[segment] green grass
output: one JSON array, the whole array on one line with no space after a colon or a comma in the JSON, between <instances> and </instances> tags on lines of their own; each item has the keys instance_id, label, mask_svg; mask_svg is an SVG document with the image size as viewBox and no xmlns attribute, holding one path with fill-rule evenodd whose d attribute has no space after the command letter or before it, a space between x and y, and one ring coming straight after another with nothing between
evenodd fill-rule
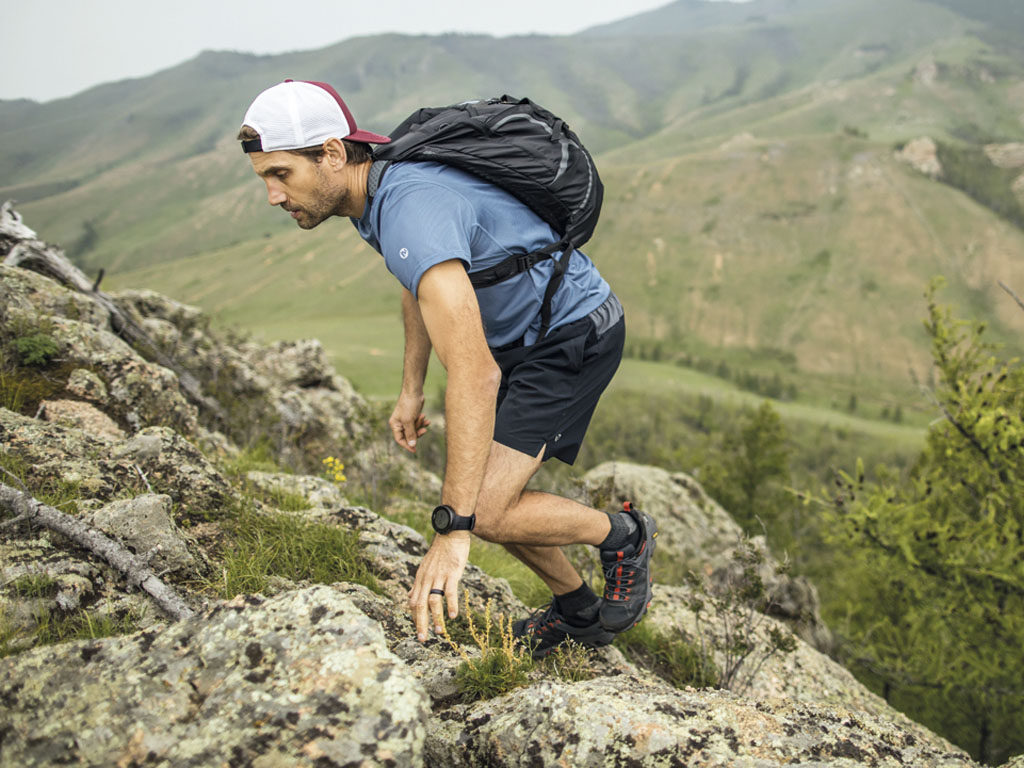
<instances>
[{"instance_id":1,"label":"green grass","mask_svg":"<svg viewBox=\"0 0 1024 768\"><path fill-rule=\"evenodd\" d=\"M84 610L68 613L48 608L39 608L34 614L35 627L28 632L16 630L5 617L2 603L0 605L0 658L16 655L29 648L79 640L97 639L129 634L137 630L140 616L130 612L120 616L90 613Z\"/></svg>"},{"instance_id":2,"label":"green grass","mask_svg":"<svg viewBox=\"0 0 1024 768\"><path fill-rule=\"evenodd\" d=\"M219 580L213 585L221 597L228 599L239 594L265 592L272 576L293 580L327 584L342 581L357 583L376 591L380 590L376 579L361 553L357 532L335 526L312 522L291 514L261 514L246 503L241 503L232 517L222 523L228 538L222 548Z\"/></svg>"},{"instance_id":3,"label":"green grass","mask_svg":"<svg viewBox=\"0 0 1024 768\"><path fill-rule=\"evenodd\" d=\"M631 662L654 673L675 687L681 689L690 686L697 688L713 687L717 685L720 673L710 656L702 654L701 649L680 636L672 637L653 629L645 622L628 631L617 635L614 643Z\"/></svg>"}]
</instances>

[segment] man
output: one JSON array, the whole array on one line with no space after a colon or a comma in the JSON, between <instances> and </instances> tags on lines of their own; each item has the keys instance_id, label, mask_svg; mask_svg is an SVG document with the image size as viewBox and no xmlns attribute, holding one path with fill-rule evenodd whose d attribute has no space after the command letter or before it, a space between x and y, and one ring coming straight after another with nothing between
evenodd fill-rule
<instances>
[{"instance_id":1,"label":"man","mask_svg":"<svg viewBox=\"0 0 1024 768\"><path fill-rule=\"evenodd\" d=\"M540 306L554 262L545 261L507 281L475 291L467 274L496 264L515 252L532 252L559 239L555 232L526 206L500 188L448 165L401 161L388 167L372 198L367 194L373 143L389 143L389 138L358 129L347 106L333 88L325 83L287 81L262 92L249 107L239 136L256 172L266 183L269 203L287 210L301 228L311 229L332 216L349 216L362 237L384 256L388 269L401 281L406 353L401 391L389 423L396 443L412 453L429 424L423 413L423 384L432 348L447 371L446 411L448 457L441 502L431 520L437 533L419 568L408 600L420 641L426 641L431 620L436 633L442 631L445 597L450 618L458 614L458 584L467 562L471 530L484 539L500 543L540 576L554 592L548 609L516 623L513 630L542 657L570 636L585 646L603 646L642 617L651 597L650 561L656 530L653 518L627 505L622 514L609 515L565 498L524 489L543 461L553 456L572 464L599 397L620 363L625 330L622 307L589 258L574 251L551 305L550 331L539 340ZM599 546L606 578L605 599L596 596L558 548L576 542Z\"/></svg>"}]
</instances>

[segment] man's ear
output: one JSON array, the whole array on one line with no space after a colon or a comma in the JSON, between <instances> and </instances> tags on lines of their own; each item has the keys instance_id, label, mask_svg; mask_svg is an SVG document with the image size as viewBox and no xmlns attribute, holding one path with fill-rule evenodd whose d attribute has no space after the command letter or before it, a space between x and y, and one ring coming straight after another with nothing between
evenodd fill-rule
<instances>
[{"instance_id":1,"label":"man's ear","mask_svg":"<svg viewBox=\"0 0 1024 768\"><path fill-rule=\"evenodd\" d=\"M324 159L330 169L335 171L339 171L343 169L347 163L347 154L343 142L337 138L330 138L323 144L324 155Z\"/></svg>"}]
</instances>

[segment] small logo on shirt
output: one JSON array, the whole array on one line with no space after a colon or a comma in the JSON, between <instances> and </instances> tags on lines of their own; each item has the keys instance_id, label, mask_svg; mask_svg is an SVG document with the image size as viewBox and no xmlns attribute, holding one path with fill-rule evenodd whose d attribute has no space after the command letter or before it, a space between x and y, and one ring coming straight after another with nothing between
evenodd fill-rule
<instances>
[{"instance_id":1,"label":"small logo on shirt","mask_svg":"<svg viewBox=\"0 0 1024 768\"><path fill-rule=\"evenodd\" d=\"M407 248L404 248L400 249L399 254L401 259L407 259L409 255L409 252Z\"/></svg>"}]
</instances>

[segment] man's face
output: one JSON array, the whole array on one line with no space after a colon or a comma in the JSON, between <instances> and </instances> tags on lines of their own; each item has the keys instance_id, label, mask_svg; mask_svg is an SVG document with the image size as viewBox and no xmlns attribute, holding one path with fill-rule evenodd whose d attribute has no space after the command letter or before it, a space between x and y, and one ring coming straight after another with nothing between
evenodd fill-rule
<instances>
[{"instance_id":1,"label":"man's face","mask_svg":"<svg viewBox=\"0 0 1024 768\"><path fill-rule=\"evenodd\" d=\"M304 156L296 155L286 151L256 152L248 154L255 171L266 183L269 204L278 205L290 213L300 228L311 229L326 219L338 214L350 197L341 176L324 171L324 157L318 163Z\"/></svg>"}]
</instances>

